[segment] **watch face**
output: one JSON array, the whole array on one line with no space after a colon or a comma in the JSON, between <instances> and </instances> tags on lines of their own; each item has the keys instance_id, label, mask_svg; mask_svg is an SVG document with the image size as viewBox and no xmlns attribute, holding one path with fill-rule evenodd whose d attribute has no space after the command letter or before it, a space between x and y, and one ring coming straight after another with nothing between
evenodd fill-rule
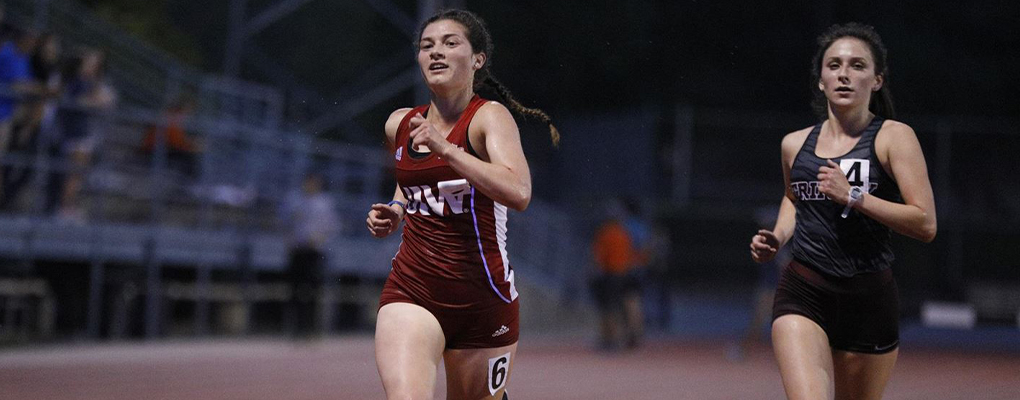
<instances>
[{"instance_id":1,"label":"watch face","mask_svg":"<svg viewBox=\"0 0 1020 400\"><path fill-rule=\"evenodd\" d=\"M854 186L852 188L849 195L855 199L859 199L863 193L862 189L860 187Z\"/></svg>"}]
</instances>

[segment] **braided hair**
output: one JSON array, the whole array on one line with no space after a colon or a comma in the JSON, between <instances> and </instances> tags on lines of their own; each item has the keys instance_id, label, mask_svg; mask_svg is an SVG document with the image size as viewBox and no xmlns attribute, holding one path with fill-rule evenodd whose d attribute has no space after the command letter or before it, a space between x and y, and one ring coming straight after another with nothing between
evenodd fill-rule
<instances>
[{"instance_id":1,"label":"braided hair","mask_svg":"<svg viewBox=\"0 0 1020 400\"><path fill-rule=\"evenodd\" d=\"M415 46L419 45L421 36L427 26L434 22L442 20L450 20L458 23L466 28L467 38L474 53L486 53L487 60L491 60L493 52L493 45L491 36L486 27L484 21L475 14L470 11L455 9L441 11L426 20L420 25ZM549 115L541 109L527 107L521 104L502 83L497 80L490 71L491 61L486 61L482 68L474 72L474 89L478 90L484 86L489 88L495 92L511 110L522 116L539 119L548 126L553 145L559 147L560 133L553 124Z\"/></svg>"}]
</instances>

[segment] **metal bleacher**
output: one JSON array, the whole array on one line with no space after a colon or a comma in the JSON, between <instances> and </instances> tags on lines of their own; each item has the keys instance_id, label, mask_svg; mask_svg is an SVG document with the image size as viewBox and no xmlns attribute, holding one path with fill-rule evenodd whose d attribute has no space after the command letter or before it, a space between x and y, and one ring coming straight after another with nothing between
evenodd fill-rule
<instances>
[{"instance_id":1,"label":"metal bleacher","mask_svg":"<svg viewBox=\"0 0 1020 400\"><path fill-rule=\"evenodd\" d=\"M365 318L372 318L378 291L400 239L398 234L380 241L365 234L361 222L369 205L388 197L393 188L381 186L389 180L390 159L384 149L324 141L283 128L280 96L274 88L198 72L124 33L71 0L7 0L8 20L55 32L69 49L81 46L104 48L109 58L109 78L121 98L116 110L97 116L99 141L80 196L85 219L68 220L41 212L45 175L70 168L39 149L5 154L3 164L30 165L36 175L14 208L0 212L0 272L7 268L18 272L0 282L0 305L14 320L32 322L43 337L53 334L53 308L66 306L67 301L86 302L84 322L63 332L74 336L119 338L128 334L128 325L141 325L141 336L154 339L181 331L173 326L174 309L185 302L192 311L193 328L184 331L200 335L214 332L215 316L229 315L226 333L251 333L254 305L285 302L291 292L279 277L287 261L286 237L277 211L288 194L296 190L306 171L322 173L342 222L340 233L326 247L330 280L320 301L331 307L346 304L364 308ZM585 247L577 244L566 215L535 200L527 213L511 216L515 268L526 270L528 279L553 294L565 293L570 271ZM188 177L168 165L164 148L149 156L138 151L146 128L166 126L161 109L184 91L197 96L198 109L184 127L204 143L198 177ZM58 301L46 280L33 275L42 263L84 267L86 298ZM116 268L129 268L132 278L128 283L111 281ZM336 314L327 311L319 319L327 328ZM29 309L38 311L38 317L22 318Z\"/></svg>"},{"instance_id":2,"label":"metal bleacher","mask_svg":"<svg viewBox=\"0 0 1020 400\"><path fill-rule=\"evenodd\" d=\"M121 99L116 111L100 117L99 143L81 195L86 219L71 221L42 214L40 209L43 178L49 172L68 168L55 160L47 160L43 150L7 154L3 163L31 165L36 177L16 207L0 214L0 259L23 270L0 285L0 306L10 314L19 310L23 301L35 296L52 305L53 295L44 281L32 275L30 266L41 262L79 264L89 269L87 320L84 330L88 337L99 337L104 320L124 321L125 315L110 315L103 298L111 288L104 284L108 265L118 264L141 270L144 280L132 295L144 298L145 336L157 337L167 333L165 308L180 300L196 303L196 332L207 332L211 302L283 301L290 293L277 282L214 281L210 271L282 271L288 248L275 209L310 168L319 168L336 189L332 191L344 221L359 221L369 198L377 199L384 150L336 145L280 129L282 112L279 93L273 88L199 72L123 33L76 2L60 0L37 1L15 0L6 2L9 22L50 31L60 36L66 48L93 47L104 49L109 61L109 78ZM158 110L185 91L197 97L198 109L187 125L205 144L198 178L189 178L167 167L164 153L152 156L139 152L142 135L149 126L162 126L164 118ZM349 228L328 247L332 250L330 270L335 274L385 275L395 241L370 241L357 238ZM195 279L167 280L165 269L170 266L195 270ZM34 324L46 333L53 324L40 318ZM353 290L341 294L351 299Z\"/></svg>"}]
</instances>

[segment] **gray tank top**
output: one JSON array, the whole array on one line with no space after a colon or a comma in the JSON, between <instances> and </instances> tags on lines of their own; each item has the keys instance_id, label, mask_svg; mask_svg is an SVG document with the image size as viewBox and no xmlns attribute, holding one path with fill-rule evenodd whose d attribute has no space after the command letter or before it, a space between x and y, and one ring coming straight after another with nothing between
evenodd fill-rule
<instances>
[{"instance_id":1,"label":"gray tank top","mask_svg":"<svg viewBox=\"0 0 1020 400\"><path fill-rule=\"evenodd\" d=\"M794 160L790 174L790 185L795 198L796 216L796 226L791 245L791 251L794 258L827 274L840 277L849 277L862 273L882 271L890 267L894 257L890 244L891 231L888 227L852 209L846 219L840 216L845 206L836 202L819 192L817 176L820 167L827 164L825 159L819 158L815 151L822 123L812 129ZM865 129L855 147L846 154L832 159L845 173L851 186L859 186L873 196L887 200L903 203L897 184L884 170L875 154L874 147L875 139L885 119L876 116Z\"/></svg>"}]
</instances>

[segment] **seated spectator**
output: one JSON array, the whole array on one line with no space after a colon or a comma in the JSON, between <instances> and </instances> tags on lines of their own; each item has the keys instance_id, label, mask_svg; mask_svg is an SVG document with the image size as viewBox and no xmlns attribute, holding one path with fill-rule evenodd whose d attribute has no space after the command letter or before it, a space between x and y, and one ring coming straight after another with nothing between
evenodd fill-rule
<instances>
[{"instance_id":1,"label":"seated spectator","mask_svg":"<svg viewBox=\"0 0 1020 400\"><path fill-rule=\"evenodd\" d=\"M340 227L340 222L335 210L335 200L324 191L324 182L322 176L312 173L305 176L300 193L289 195L280 212L280 217L288 232L288 257L287 274L292 291L288 312L295 317L295 334L300 337L307 337L321 334L326 327L319 325L317 316L320 312L318 305L326 272L326 249Z\"/></svg>"},{"instance_id":2,"label":"seated spectator","mask_svg":"<svg viewBox=\"0 0 1020 400\"><path fill-rule=\"evenodd\" d=\"M60 64L60 43L58 37L52 34L45 34L40 39L30 61L30 68L32 80L44 96L27 98L20 102L17 120L12 121L8 148L7 152L16 152L26 156L34 156L39 155L40 145L48 147L50 136L55 118L57 102L56 95L60 90L61 83L59 70ZM19 192L32 176L34 165L19 164L21 165L4 165L1 175L3 196L0 200L0 208L6 209L14 203Z\"/></svg>"},{"instance_id":3,"label":"seated spectator","mask_svg":"<svg viewBox=\"0 0 1020 400\"><path fill-rule=\"evenodd\" d=\"M81 220L85 217L79 206L77 197L84 182L85 173L88 166L99 135L98 131L101 114L109 111L116 105L117 97L112 87L105 80L105 54L97 50L87 50L81 57L79 61L72 64L71 72L67 74L61 106L56 114L59 128L60 155L68 165L66 172L55 174L50 181L47 200L47 211L54 212L59 208L59 216L73 220Z\"/></svg>"},{"instance_id":4,"label":"seated spectator","mask_svg":"<svg viewBox=\"0 0 1020 400\"><path fill-rule=\"evenodd\" d=\"M37 44L37 37L30 32L16 31L12 33L13 39L0 45L0 161L7 151L11 140L14 124L21 119L23 113L19 105L23 98L35 94L40 94L32 79L29 59Z\"/></svg>"},{"instance_id":5,"label":"seated spectator","mask_svg":"<svg viewBox=\"0 0 1020 400\"><path fill-rule=\"evenodd\" d=\"M171 104L165 111L165 126L150 126L147 131L142 144L142 151L150 155L156 154L160 146L165 146L168 166L179 170L189 177L195 177L197 173L197 155L202 151L198 142L188 135L183 125L195 110L195 101L189 97L182 97Z\"/></svg>"}]
</instances>

